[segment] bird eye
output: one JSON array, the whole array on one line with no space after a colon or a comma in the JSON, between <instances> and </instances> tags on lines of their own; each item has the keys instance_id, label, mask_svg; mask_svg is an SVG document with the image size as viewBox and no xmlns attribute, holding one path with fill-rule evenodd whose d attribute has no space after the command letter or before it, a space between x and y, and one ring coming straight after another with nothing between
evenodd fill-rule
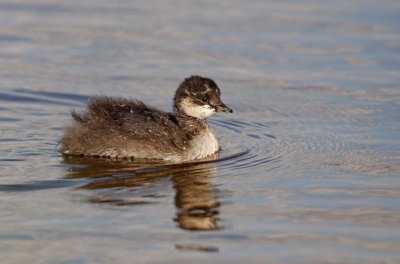
<instances>
[{"instance_id":1,"label":"bird eye","mask_svg":"<svg viewBox=\"0 0 400 264\"><path fill-rule=\"evenodd\" d=\"M204 103L205 102L207 102L207 98L203 97L205 98L203 98L200 100Z\"/></svg>"}]
</instances>

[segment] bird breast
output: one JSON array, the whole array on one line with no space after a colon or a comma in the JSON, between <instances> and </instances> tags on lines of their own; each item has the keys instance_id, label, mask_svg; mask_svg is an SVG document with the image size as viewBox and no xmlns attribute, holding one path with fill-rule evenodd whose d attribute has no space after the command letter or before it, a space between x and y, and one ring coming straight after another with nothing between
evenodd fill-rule
<instances>
[{"instance_id":1,"label":"bird breast","mask_svg":"<svg viewBox=\"0 0 400 264\"><path fill-rule=\"evenodd\" d=\"M206 157L215 153L219 150L219 145L217 140L215 136L212 132L210 128L207 126L207 128L192 139L191 146L188 150L187 155L187 160L198 159Z\"/></svg>"}]
</instances>

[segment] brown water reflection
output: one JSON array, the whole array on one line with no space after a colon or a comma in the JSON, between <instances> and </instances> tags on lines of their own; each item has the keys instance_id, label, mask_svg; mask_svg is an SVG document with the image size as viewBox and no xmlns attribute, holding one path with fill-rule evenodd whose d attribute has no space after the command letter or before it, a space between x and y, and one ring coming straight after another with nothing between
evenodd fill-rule
<instances>
[{"instance_id":1,"label":"brown water reflection","mask_svg":"<svg viewBox=\"0 0 400 264\"><path fill-rule=\"evenodd\" d=\"M161 198L159 192L155 194L149 194L141 189L151 186L157 187L157 183L163 180L167 179L172 181L172 185L175 192L175 199L176 215L174 220L180 228L187 230L216 230L221 228L218 217L221 204L216 197L216 189L212 182L215 175L215 165L205 160L200 162L180 164L152 163L147 163L135 162L124 160L108 160L100 159L64 156L63 163L71 165L71 167L66 178L73 179L89 179L89 182L79 187L80 189L93 190L87 201L96 204L104 204L116 206L123 206L151 204L154 199ZM116 189L122 189L124 194L121 197L121 192L116 191ZM217 158L218 154L209 158L209 160ZM101 194L96 192L96 190L102 190Z\"/></svg>"}]
</instances>

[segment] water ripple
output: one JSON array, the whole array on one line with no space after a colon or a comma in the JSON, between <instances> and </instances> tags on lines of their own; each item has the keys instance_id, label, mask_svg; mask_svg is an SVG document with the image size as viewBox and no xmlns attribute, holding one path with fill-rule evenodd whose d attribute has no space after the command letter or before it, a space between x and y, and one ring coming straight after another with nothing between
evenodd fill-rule
<instances>
[{"instance_id":1,"label":"water ripple","mask_svg":"<svg viewBox=\"0 0 400 264\"><path fill-rule=\"evenodd\" d=\"M64 188L76 186L80 184L82 184L82 182L66 180L49 180L45 181L36 181L27 183L19 184L0 184L0 192L27 192L45 190L47 189Z\"/></svg>"},{"instance_id":2,"label":"water ripple","mask_svg":"<svg viewBox=\"0 0 400 264\"><path fill-rule=\"evenodd\" d=\"M76 94L54 92L42 91L33 91L26 89L14 89L14 90L0 93L0 100L4 103L12 103L23 104L25 107L27 104L34 105L56 105L72 107L77 107L81 106L83 102L87 100L90 97ZM7 110L8 108L3 109Z\"/></svg>"}]
</instances>

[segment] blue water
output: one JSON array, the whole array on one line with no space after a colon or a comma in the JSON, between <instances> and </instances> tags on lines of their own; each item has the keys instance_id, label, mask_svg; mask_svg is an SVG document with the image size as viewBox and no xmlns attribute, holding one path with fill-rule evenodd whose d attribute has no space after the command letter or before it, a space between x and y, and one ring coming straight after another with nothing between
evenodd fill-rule
<instances>
[{"instance_id":1,"label":"blue water","mask_svg":"<svg viewBox=\"0 0 400 264\"><path fill-rule=\"evenodd\" d=\"M200 1L61 1L34 0L30 1L0 1L0 255L3 263L225 263L400 263L400 258L400 52L400 4L396 1ZM222 147L221 154L201 162L182 164L62 157L57 151L57 144L69 122L71 109L84 109L89 96L96 94L137 98L160 109L170 110L175 88L185 78L193 73L213 78L221 88L223 101L234 109L234 114L211 117L210 123Z\"/></svg>"}]
</instances>

